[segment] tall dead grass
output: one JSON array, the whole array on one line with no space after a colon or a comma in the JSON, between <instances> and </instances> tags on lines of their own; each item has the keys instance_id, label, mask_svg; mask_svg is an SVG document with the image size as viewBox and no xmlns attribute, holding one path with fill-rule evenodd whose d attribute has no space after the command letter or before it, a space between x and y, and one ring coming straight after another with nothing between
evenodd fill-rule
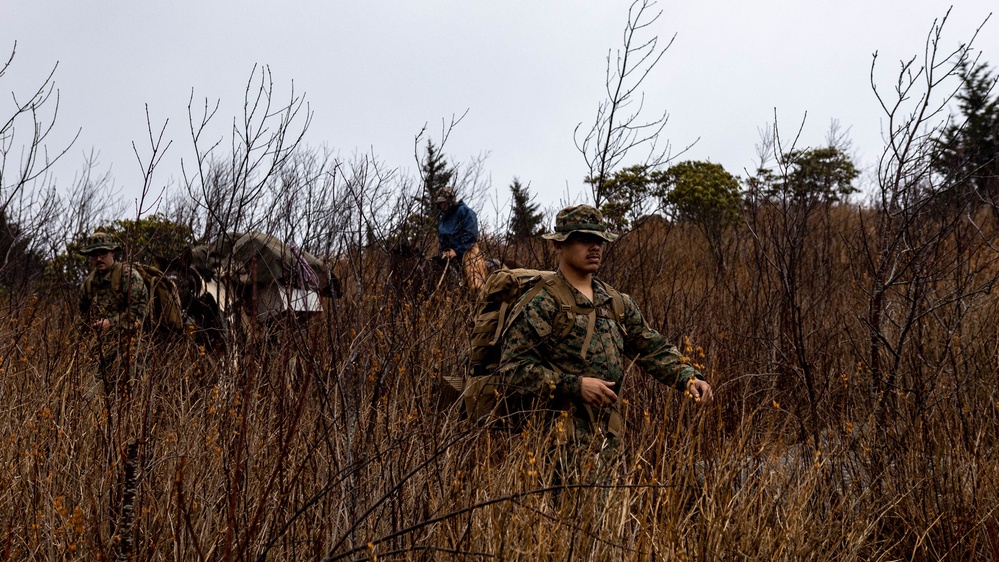
<instances>
[{"instance_id":1,"label":"tall dead grass","mask_svg":"<svg viewBox=\"0 0 999 562\"><path fill-rule=\"evenodd\" d=\"M859 262L868 239L857 209L841 206L817 218L788 268L790 252L766 216L727 240L727 271L719 272L693 228L650 221L610 248L603 277L637 298L648 319L706 371L717 392L716 403L703 408L633 372L622 388L627 424L624 464L597 485L557 486L545 431L516 434L485 431L464 421L443 378L463 375L471 302L461 291L418 296L389 281L377 257L346 266L352 289L310 327L252 332L237 362L188 342L146 344L143 374L128 397L109 398L89 388L93 375L72 331L75 295L12 298L0 324L0 462L0 559L107 559L166 560L551 559L637 560L750 559L791 560L999 560L997 436L999 397L996 387L999 305L991 292L967 298L956 325L945 307L929 311L908 331L898 357L899 384L880 391L870 381L867 276ZM969 276L927 279L926 289L945 294L957 282L977 284L998 272L986 246L968 255ZM508 249L526 267L552 267L550 250L542 245ZM128 475L134 475L135 495L129 503Z\"/></svg>"}]
</instances>

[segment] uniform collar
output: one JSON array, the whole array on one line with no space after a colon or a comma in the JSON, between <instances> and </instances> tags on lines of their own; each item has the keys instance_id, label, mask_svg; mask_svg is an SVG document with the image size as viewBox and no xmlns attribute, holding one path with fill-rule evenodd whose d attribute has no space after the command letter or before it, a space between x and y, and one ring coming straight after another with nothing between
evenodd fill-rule
<instances>
[{"instance_id":1,"label":"uniform collar","mask_svg":"<svg viewBox=\"0 0 999 562\"><path fill-rule=\"evenodd\" d=\"M598 307L602 306L612 300L611 295L604 289L604 284L595 278L593 284L594 290L594 305Z\"/></svg>"},{"instance_id":2,"label":"uniform collar","mask_svg":"<svg viewBox=\"0 0 999 562\"><path fill-rule=\"evenodd\" d=\"M601 307L613 299L605 289L603 284L594 275L592 284L594 297L592 304L595 307ZM557 276L571 289L578 304L590 306L591 302L584 296L568 281L560 270L556 270Z\"/></svg>"},{"instance_id":3,"label":"uniform collar","mask_svg":"<svg viewBox=\"0 0 999 562\"><path fill-rule=\"evenodd\" d=\"M110 267L103 271L97 270L96 268L93 270L95 277L103 279L104 278L109 278L114 271L121 266L121 262L115 260L115 263Z\"/></svg>"}]
</instances>

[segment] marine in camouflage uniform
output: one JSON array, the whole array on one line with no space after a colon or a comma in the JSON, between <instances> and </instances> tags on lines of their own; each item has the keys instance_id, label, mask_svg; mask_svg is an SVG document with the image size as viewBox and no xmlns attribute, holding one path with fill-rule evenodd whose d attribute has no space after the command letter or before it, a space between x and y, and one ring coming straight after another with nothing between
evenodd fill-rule
<instances>
[{"instance_id":1,"label":"marine in camouflage uniform","mask_svg":"<svg viewBox=\"0 0 999 562\"><path fill-rule=\"evenodd\" d=\"M148 290L140 274L127 264L115 262L114 253L121 247L110 233L96 232L86 240L81 253L88 257L94 269L81 287L79 329L85 341L87 352L94 362L97 373L107 392L113 393L136 377L140 327L145 316L149 298ZM113 282L114 276L120 276L119 287L115 287Z\"/></svg>"},{"instance_id":2,"label":"marine in camouflage uniform","mask_svg":"<svg viewBox=\"0 0 999 562\"><path fill-rule=\"evenodd\" d=\"M570 286L578 310L596 312L592 333L588 336L589 313L583 312L572 314L574 323L567 336L561 339L551 337L562 307L546 288L533 298L505 331L499 374L507 387L545 414L547 427L555 444L570 445L559 449L569 457L578 456L572 452L594 447L616 457L622 428L618 397L614 390L620 388L626 373L626 359L631 360L661 383L689 392L697 399L711 400L711 388L698 371L685 361L677 349L646 323L636 303L630 296L618 293L592 276L599 264L605 242L612 242L618 237L606 229L601 212L592 207L584 205L564 209L556 217L556 232L543 237L555 241L560 260L557 281ZM618 320L613 309L612 293L618 294L623 302L623 314Z\"/></svg>"}]
</instances>

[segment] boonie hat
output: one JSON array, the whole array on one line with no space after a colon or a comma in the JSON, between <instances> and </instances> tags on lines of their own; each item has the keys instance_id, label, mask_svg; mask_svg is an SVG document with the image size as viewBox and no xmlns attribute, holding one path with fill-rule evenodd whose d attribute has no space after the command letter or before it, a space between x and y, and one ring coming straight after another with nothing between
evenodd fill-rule
<instances>
[{"instance_id":1,"label":"boonie hat","mask_svg":"<svg viewBox=\"0 0 999 562\"><path fill-rule=\"evenodd\" d=\"M89 255L98 251L114 251L120 249L120 245L112 234L104 232L94 232L91 236L87 238L80 253L84 255Z\"/></svg>"},{"instance_id":2,"label":"boonie hat","mask_svg":"<svg viewBox=\"0 0 999 562\"><path fill-rule=\"evenodd\" d=\"M541 235L545 239L563 242L575 233L595 235L609 242L615 241L619 236L609 231L607 226L604 222L602 213L597 209L588 205L579 205L565 208L558 213L555 220L555 232Z\"/></svg>"}]
</instances>

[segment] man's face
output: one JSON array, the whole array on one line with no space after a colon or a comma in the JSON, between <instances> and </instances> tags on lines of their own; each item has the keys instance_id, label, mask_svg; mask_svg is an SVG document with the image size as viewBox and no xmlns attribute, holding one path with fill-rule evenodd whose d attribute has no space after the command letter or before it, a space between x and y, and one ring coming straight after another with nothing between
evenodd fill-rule
<instances>
[{"instance_id":1,"label":"man's face","mask_svg":"<svg viewBox=\"0 0 999 562\"><path fill-rule=\"evenodd\" d=\"M87 255L92 267L99 271L105 271L114 265L114 255L112 251L108 250L99 250Z\"/></svg>"},{"instance_id":2,"label":"man's face","mask_svg":"<svg viewBox=\"0 0 999 562\"><path fill-rule=\"evenodd\" d=\"M560 267L569 269L581 275L594 274L599 268L605 243L604 239L592 234L573 234L559 247Z\"/></svg>"}]
</instances>

